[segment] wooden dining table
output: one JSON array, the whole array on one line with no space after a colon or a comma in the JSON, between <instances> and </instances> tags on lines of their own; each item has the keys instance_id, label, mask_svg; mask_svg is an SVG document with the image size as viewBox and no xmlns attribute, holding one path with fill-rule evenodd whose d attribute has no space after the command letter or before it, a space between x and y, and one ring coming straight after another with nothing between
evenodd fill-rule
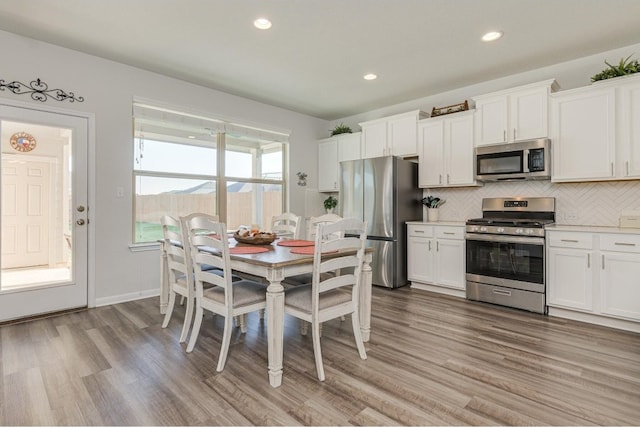
<instances>
[{"instance_id":1,"label":"wooden dining table","mask_svg":"<svg viewBox=\"0 0 640 427\"><path fill-rule=\"evenodd\" d=\"M266 313L268 352L268 370L269 380L272 387L278 387L282 384L283 368L284 311L284 288L281 281L286 277L313 272L313 255L303 255L292 253L290 247L280 246L277 239L271 244L263 246L269 251L253 254L230 254L231 267L234 272L245 273L265 278L269 283L266 295ZM362 337L365 342L369 341L371 325L371 299L372 273L370 265L372 258L373 249L367 248L364 255L359 292L359 315ZM166 312L169 291L168 280L168 269L165 246L166 242L162 241L161 262L161 277L160 308L161 314ZM230 237L229 247L254 246L236 242ZM330 258L339 254L326 254L322 257Z\"/></svg>"}]
</instances>

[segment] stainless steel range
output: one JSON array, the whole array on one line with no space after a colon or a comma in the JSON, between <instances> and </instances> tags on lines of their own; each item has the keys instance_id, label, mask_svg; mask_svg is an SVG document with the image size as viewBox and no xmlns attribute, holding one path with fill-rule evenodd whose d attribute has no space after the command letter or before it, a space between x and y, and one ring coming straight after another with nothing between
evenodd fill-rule
<instances>
[{"instance_id":1,"label":"stainless steel range","mask_svg":"<svg viewBox=\"0 0 640 427\"><path fill-rule=\"evenodd\" d=\"M515 197L511 198L484 198L482 204L483 217L466 221L466 298L506 306L547 314L545 294L545 225L555 222L555 198L532 198Z\"/></svg>"}]
</instances>

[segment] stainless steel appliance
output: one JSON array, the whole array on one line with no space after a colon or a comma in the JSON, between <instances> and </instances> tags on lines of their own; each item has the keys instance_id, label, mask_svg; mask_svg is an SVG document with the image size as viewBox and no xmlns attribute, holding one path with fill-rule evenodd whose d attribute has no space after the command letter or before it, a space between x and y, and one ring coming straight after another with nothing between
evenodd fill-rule
<instances>
[{"instance_id":1,"label":"stainless steel appliance","mask_svg":"<svg viewBox=\"0 0 640 427\"><path fill-rule=\"evenodd\" d=\"M547 313L545 293L545 225L555 222L555 198L484 198L482 204L483 217L466 221L466 295L468 299L487 302L542 313Z\"/></svg>"},{"instance_id":2,"label":"stainless steel appliance","mask_svg":"<svg viewBox=\"0 0 640 427\"><path fill-rule=\"evenodd\" d=\"M475 148L476 168L476 179L482 181L521 180L534 180L551 179L550 142L548 138L528 141L479 147Z\"/></svg>"},{"instance_id":3,"label":"stainless steel appliance","mask_svg":"<svg viewBox=\"0 0 640 427\"><path fill-rule=\"evenodd\" d=\"M396 289L408 283L406 268L406 221L422 220L422 205L418 202L422 197L422 190L417 187L417 164L397 157L388 156L377 158L341 162L341 188L338 207L342 216L362 218L368 222L368 239L367 246L374 248L372 264L372 284Z\"/></svg>"}]
</instances>

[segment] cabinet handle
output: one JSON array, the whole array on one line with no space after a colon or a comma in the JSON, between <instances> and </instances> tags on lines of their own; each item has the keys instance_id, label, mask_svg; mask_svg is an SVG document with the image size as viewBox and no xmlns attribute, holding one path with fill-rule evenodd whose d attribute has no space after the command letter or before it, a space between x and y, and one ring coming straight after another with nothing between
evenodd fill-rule
<instances>
[{"instance_id":1,"label":"cabinet handle","mask_svg":"<svg viewBox=\"0 0 640 427\"><path fill-rule=\"evenodd\" d=\"M591 268L591 264L590 257L591 259L590 253L586 254L588 255L587 262L587 268Z\"/></svg>"},{"instance_id":2,"label":"cabinet handle","mask_svg":"<svg viewBox=\"0 0 640 427\"><path fill-rule=\"evenodd\" d=\"M442 184L442 176L440 173L439 178L439 184Z\"/></svg>"},{"instance_id":3,"label":"cabinet handle","mask_svg":"<svg viewBox=\"0 0 640 427\"><path fill-rule=\"evenodd\" d=\"M431 240L429 240L428 244L428 248L430 252L431 250Z\"/></svg>"},{"instance_id":4,"label":"cabinet handle","mask_svg":"<svg viewBox=\"0 0 640 427\"><path fill-rule=\"evenodd\" d=\"M436 251L439 251L439 241L437 241L436 244Z\"/></svg>"},{"instance_id":5,"label":"cabinet handle","mask_svg":"<svg viewBox=\"0 0 640 427\"><path fill-rule=\"evenodd\" d=\"M514 128L513 131L513 139L516 140L516 128Z\"/></svg>"},{"instance_id":6,"label":"cabinet handle","mask_svg":"<svg viewBox=\"0 0 640 427\"><path fill-rule=\"evenodd\" d=\"M498 289L493 289L492 291L494 294L506 296L511 296L511 291Z\"/></svg>"},{"instance_id":7,"label":"cabinet handle","mask_svg":"<svg viewBox=\"0 0 640 427\"><path fill-rule=\"evenodd\" d=\"M503 130L503 141L506 141L506 130Z\"/></svg>"},{"instance_id":8,"label":"cabinet handle","mask_svg":"<svg viewBox=\"0 0 640 427\"><path fill-rule=\"evenodd\" d=\"M426 232L423 230L415 230L412 232L416 233L420 233L424 234Z\"/></svg>"},{"instance_id":9,"label":"cabinet handle","mask_svg":"<svg viewBox=\"0 0 640 427\"><path fill-rule=\"evenodd\" d=\"M451 175L447 174L447 184L451 183L450 182L450 176Z\"/></svg>"},{"instance_id":10,"label":"cabinet handle","mask_svg":"<svg viewBox=\"0 0 640 427\"><path fill-rule=\"evenodd\" d=\"M578 240L568 239L561 239L562 242L574 243L578 243Z\"/></svg>"},{"instance_id":11,"label":"cabinet handle","mask_svg":"<svg viewBox=\"0 0 640 427\"><path fill-rule=\"evenodd\" d=\"M448 235L453 235L456 233L452 232L443 232L443 234Z\"/></svg>"},{"instance_id":12,"label":"cabinet handle","mask_svg":"<svg viewBox=\"0 0 640 427\"><path fill-rule=\"evenodd\" d=\"M629 161L626 161L626 176L629 176L630 175L629 168Z\"/></svg>"},{"instance_id":13,"label":"cabinet handle","mask_svg":"<svg viewBox=\"0 0 640 427\"><path fill-rule=\"evenodd\" d=\"M602 270L606 269L605 268L605 258L604 253L601 257L603 258L601 258L602 260Z\"/></svg>"},{"instance_id":14,"label":"cabinet handle","mask_svg":"<svg viewBox=\"0 0 640 427\"><path fill-rule=\"evenodd\" d=\"M610 165L611 169L611 176L614 176L614 164L612 161Z\"/></svg>"},{"instance_id":15,"label":"cabinet handle","mask_svg":"<svg viewBox=\"0 0 640 427\"><path fill-rule=\"evenodd\" d=\"M634 243L617 242L616 242L615 241L615 245L622 246L626 246L633 247L637 245Z\"/></svg>"}]
</instances>

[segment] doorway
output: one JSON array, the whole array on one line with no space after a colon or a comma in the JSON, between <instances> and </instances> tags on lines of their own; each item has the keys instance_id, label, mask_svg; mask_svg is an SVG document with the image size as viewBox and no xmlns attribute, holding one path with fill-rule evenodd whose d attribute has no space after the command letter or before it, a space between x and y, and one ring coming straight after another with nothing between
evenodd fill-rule
<instances>
[{"instance_id":1,"label":"doorway","mask_svg":"<svg viewBox=\"0 0 640 427\"><path fill-rule=\"evenodd\" d=\"M2 164L0 178L1 213L0 224L1 273L0 278L0 322L51 312L88 306L88 293L87 170L88 118L70 114L39 110L28 107L0 104L0 156Z\"/></svg>"}]
</instances>

